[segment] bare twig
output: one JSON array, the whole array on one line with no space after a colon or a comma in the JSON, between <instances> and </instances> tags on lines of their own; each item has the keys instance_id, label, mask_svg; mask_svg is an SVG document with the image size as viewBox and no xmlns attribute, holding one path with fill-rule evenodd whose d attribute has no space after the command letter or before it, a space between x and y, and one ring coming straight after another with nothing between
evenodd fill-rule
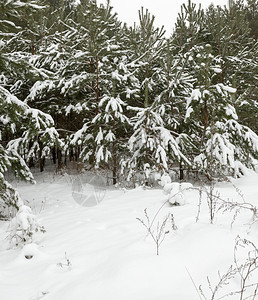
<instances>
[{"instance_id":1,"label":"bare twig","mask_svg":"<svg viewBox=\"0 0 258 300\"><path fill-rule=\"evenodd\" d=\"M147 212L147 208L145 208L144 210L145 222L143 219L137 218L136 219L146 228L147 232L147 237L150 233L150 235L155 244L156 248L156 254L159 255L159 251L160 247L164 240L166 236L170 232L167 228L167 224L169 220L170 221L172 230L176 230L177 228L175 224L174 218L173 214L169 213L164 219L160 225L160 222L158 221L154 231L154 228L153 230L154 224L154 218L151 223Z\"/></svg>"},{"instance_id":2,"label":"bare twig","mask_svg":"<svg viewBox=\"0 0 258 300\"><path fill-rule=\"evenodd\" d=\"M251 300L255 300L257 296L258 288L258 281L250 281L254 278L253 274L258 272L258 250L255 245L251 241L237 237L234 249L234 261L235 267L231 266L226 273L221 276L218 271L219 279L217 284L213 287L208 277L207 276L208 285L210 292L210 296L205 295L201 287L199 287L202 297L206 300L220 300L228 298L230 296L234 296L234 299L245 300L249 299ZM224 286L228 285L234 280L238 278L239 276L240 282L240 286L239 290L233 291L222 296L218 297L218 292L223 289ZM237 256L237 252L240 247L243 249L246 249L246 247L251 247L251 250L247 252L247 257L244 262L240 264ZM237 295L240 298L236 298Z\"/></svg>"},{"instance_id":3,"label":"bare twig","mask_svg":"<svg viewBox=\"0 0 258 300\"><path fill-rule=\"evenodd\" d=\"M202 300L200 293L191 275L188 269L185 267L186 270L193 284L198 295L200 299L201 300Z\"/></svg>"}]
</instances>

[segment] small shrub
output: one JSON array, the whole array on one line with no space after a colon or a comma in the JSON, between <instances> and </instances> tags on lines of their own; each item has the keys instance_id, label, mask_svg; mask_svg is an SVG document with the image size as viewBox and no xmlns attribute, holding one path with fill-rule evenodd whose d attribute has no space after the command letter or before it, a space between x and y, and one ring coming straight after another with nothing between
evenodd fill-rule
<instances>
[{"instance_id":1,"label":"small shrub","mask_svg":"<svg viewBox=\"0 0 258 300\"><path fill-rule=\"evenodd\" d=\"M67 256L67 254L65 251L65 263L60 263L62 262L57 263L57 266L63 268L68 268L69 272L71 270L72 264L70 260Z\"/></svg>"},{"instance_id":2,"label":"small shrub","mask_svg":"<svg viewBox=\"0 0 258 300\"><path fill-rule=\"evenodd\" d=\"M38 223L37 217L33 214L31 209L27 206L22 203L21 202L18 211L16 215L11 221L11 232L9 236L10 243L15 243L15 246L24 245L24 244L33 243L35 234L41 232L41 233L45 233L45 228Z\"/></svg>"}]
</instances>

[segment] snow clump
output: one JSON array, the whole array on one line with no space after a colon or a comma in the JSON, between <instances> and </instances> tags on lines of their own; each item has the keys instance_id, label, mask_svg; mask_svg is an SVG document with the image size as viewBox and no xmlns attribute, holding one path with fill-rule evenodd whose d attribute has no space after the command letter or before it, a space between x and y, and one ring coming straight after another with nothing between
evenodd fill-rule
<instances>
[{"instance_id":1,"label":"snow clump","mask_svg":"<svg viewBox=\"0 0 258 300\"><path fill-rule=\"evenodd\" d=\"M167 174L163 174L160 179L159 185L160 184L163 188L163 193L166 195L168 195L168 199L171 204L174 205L184 205L185 203L185 191L186 191L191 188L192 188L192 184L187 182L180 183L176 182L172 182L170 176Z\"/></svg>"}]
</instances>

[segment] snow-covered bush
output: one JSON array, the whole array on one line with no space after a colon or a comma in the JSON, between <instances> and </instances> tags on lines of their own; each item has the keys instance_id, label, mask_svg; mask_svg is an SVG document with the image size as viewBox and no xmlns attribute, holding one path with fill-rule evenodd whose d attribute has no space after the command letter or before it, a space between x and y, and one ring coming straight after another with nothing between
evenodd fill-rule
<instances>
[{"instance_id":1,"label":"snow-covered bush","mask_svg":"<svg viewBox=\"0 0 258 300\"><path fill-rule=\"evenodd\" d=\"M31 208L25 205L24 204L20 199L18 203L19 207L17 214L11 221L11 225L9 239L11 244L15 243L15 246L23 245L25 244L32 243L35 239L35 234L40 232L43 233L45 232L45 228L39 224L37 218L32 212Z\"/></svg>"}]
</instances>

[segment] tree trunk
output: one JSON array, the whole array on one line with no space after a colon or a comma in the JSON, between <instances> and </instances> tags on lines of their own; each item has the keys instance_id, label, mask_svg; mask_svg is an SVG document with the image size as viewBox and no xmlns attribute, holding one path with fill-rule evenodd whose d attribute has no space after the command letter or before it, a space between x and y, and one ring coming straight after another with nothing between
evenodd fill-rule
<instances>
[{"instance_id":1,"label":"tree trunk","mask_svg":"<svg viewBox=\"0 0 258 300\"><path fill-rule=\"evenodd\" d=\"M56 164L56 147L53 147L52 150L52 156L53 164Z\"/></svg>"},{"instance_id":2,"label":"tree trunk","mask_svg":"<svg viewBox=\"0 0 258 300\"><path fill-rule=\"evenodd\" d=\"M182 159L180 159L179 168L180 169L179 178L180 181L184 179L184 172L182 163Z\"/></svg>"},{"instance_id":3,"label":"tree trunk","mask_svg":"<svg viewBox=\"0 0 258 300\"><path fill-rule=\"evenodd\" d=\"M145 83L145 101L144 106L146 109L149 105L149 87L148 83L149 77L149 73L148 64L146 67Z\"/></svg>"},{"instance_id":4,"label":"tree trunk","mask_svg":"<svg viewBox=\"0 0 258 300\"><path fill-rule=\"evenodd\" d=\"M29 161L28 165L30 169L31 168L35 166L33 158L30 158Z\"/></svg>"},{"instance_id":5,"label":"tree trunk","mask_svg":"<svg viewBox=\"0 0 258 300\"><path fill-rule=\"evenodd\" d=\"M202 135L201 146L203 146L205 138L206 131L208 124L208 113L207 102L205 99L204 106L202 112L202 113L204 124L203 134Z\"/></svg>"},{"instance_id":6,"label":"tree trunk","mask_svg":"<svg viewBox=\"0 0 258 300\"><path fill-rule=\"evenodd\" d=\"M61 169L62 167L62 152L59 148L57 151L58 166L58 169Z\"/></svg>"},{"instance_id":7,"label":"tree trunk","mask_svg":"<svg viewBox=\"0 0 258 300\"><path fill-rule=\"evenodd\" d=\"M93 76L94 73L94 60L92 57L90 60L90 71ZM94 88L95 84L93 78L92 80L92 91L94 91Z\"/></svg>"},{"instance_id":8,"label":"tree trunk","mask_svg":"<svg viewBox=\"0 0 258 300\"><path fill-rule=\"evenodd\" d=\"M43 144L40 140L39 143L39 166L40 172L43 172L44 171L45 159L46 158L42 157L43 148Z\"/></svg>"},{"instance_id":9,"label":"tree trunk","mask_svg":"<svg viewBox=\"0 0 258 300\"><path fill-rule=\"evenodd\" d=\"M113 179L113 185L116 185L117 183L117 157L115 149L115 145L114 141L112 146L113 158L113 167L112 171L113 175L112 173L113 177L112 175Z\"/></svg>"},{"instance_id":10,"label":"tree trunk","mask_svg":"<svg viewBox=\"0 0 258 300\"><path fill-rule=\"evenodd\" d=\"M99 77L98 62L98 56L96 56L96 76L97 74L96 81L97 79L96 86L96 96L97 108L97 112L95 113L98 113L98 109L99 97Z\"/></svg>"}]
</instances>

